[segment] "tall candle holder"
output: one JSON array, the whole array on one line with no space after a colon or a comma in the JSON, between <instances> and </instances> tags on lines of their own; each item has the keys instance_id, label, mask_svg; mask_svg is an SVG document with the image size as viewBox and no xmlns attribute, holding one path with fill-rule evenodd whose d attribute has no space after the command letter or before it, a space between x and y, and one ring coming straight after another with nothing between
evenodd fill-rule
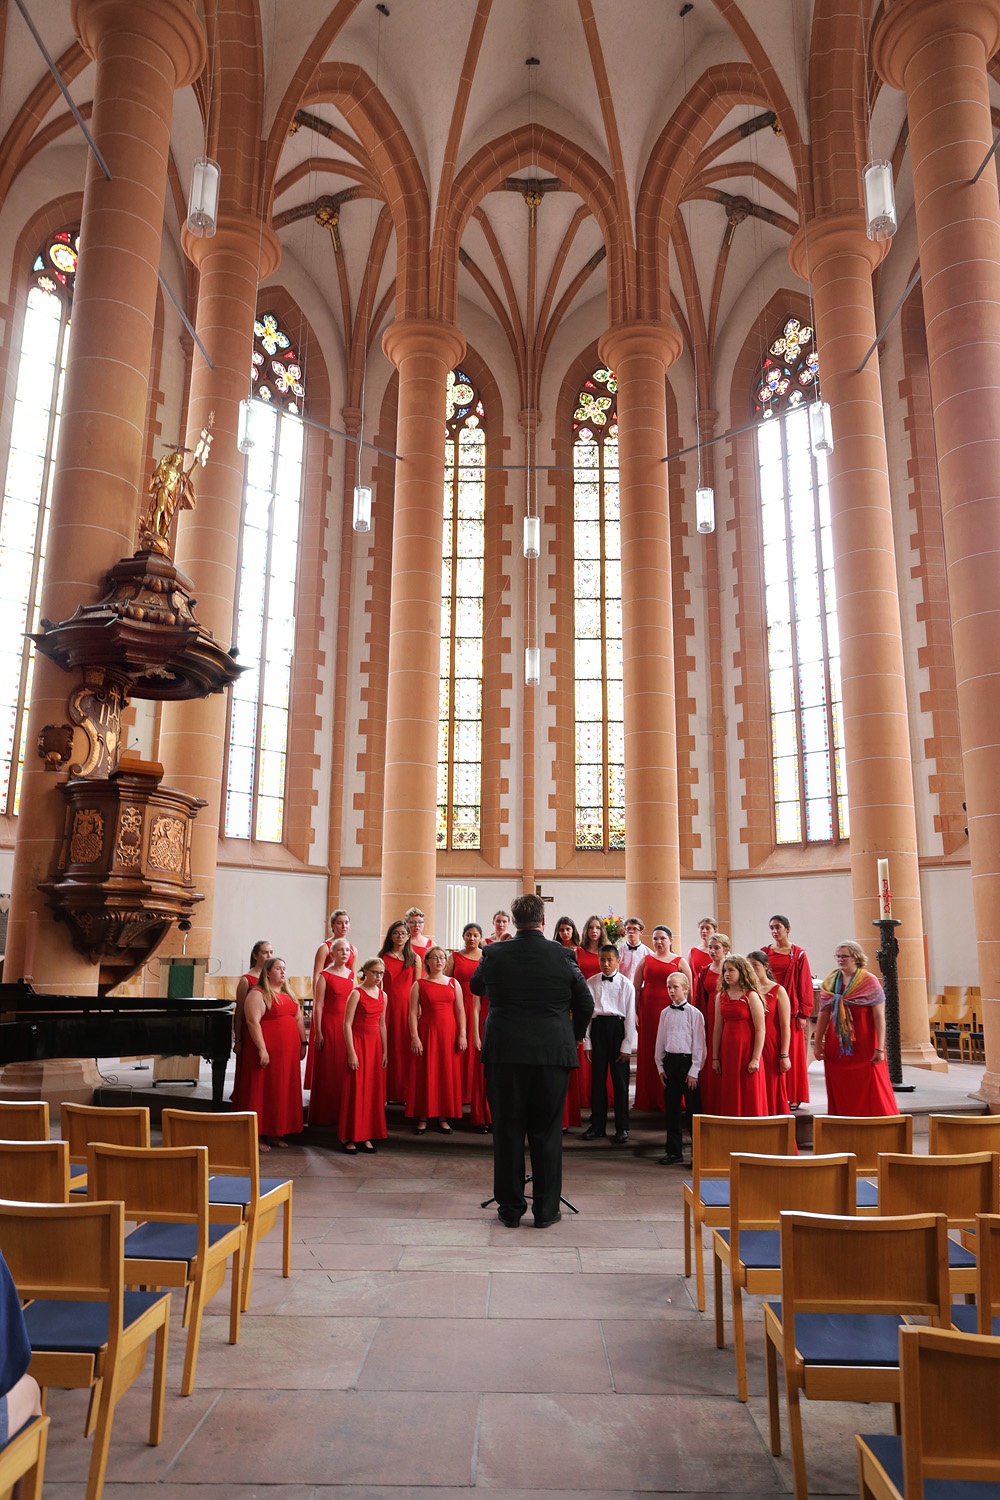
<instances>
[{"instance_id":1,"label":"tall candle holder","mask_svg":"<svg viewBox=\"0 0 1000 1500\"><path fill-rule=\"evenodd\" d=\"M899 1019L898 971L897 961L900 948L893 929L901 925L900 920L890 917L881 917L872 921L880 932L880 946L875 955L882 974L885 995L886 1055L891 1085L895 1093L912 1092L916 1086L903 1083L902 1072L900 1026Z\"/></svg>"}]
</instances>

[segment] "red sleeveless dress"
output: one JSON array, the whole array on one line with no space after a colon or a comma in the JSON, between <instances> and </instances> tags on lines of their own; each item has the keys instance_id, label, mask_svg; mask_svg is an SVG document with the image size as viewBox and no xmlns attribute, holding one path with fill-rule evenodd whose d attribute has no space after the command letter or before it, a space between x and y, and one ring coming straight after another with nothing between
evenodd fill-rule
<instances>
[{"instance_id":1,"label":"red sleeveless dress","mask_svg":"<svg viewBox=\"0 0 1000 1500\"><path fill-rule=\"evenodd\" d=\"M419 983L420 1005L418 1033L424 1049L422 1055L410 1054L410 1076L406 1099L406 1116L416 1118L462 1119L461 1055L457 1049L458 1032L455 1011L455 985L451 978L438 983L422 979Z\"/></svg>"},{"instance_id":2,"label":"red sleeveless dress","mask_svg":"<svg viewBox=\"0 0 1000 1500\"><path fill-rule=\"evenodd\" d=\"M763 998L766 1011L764 1047L761 1058L761 1071L763 1075L768 1114L773 1115L790 1113L787 1087L788 1073L780 1071L780 1022L776 997L776 992L779 986L775 983Z\"/></svg>"},{"instance_id":3,"label":"red sleeveless dress","mask_svg":"<svg viewBox=\"0 0 1000 1500\"><path fill-rule=\"evenodd\" d=\"M384 1099L384 1071L382 1065L382 1049L379 1022L386 1003L385 991L380 990L377 996L370 996L361 988L352 1024L353 1042L359 1065L355 1071L346 1066L346 1040L345 1045L346 1079L341 1092L338 1119L338 1137L343 1143L385 1139L387 1135Z\"/></svg>"},{"instance_id":4,"label":"red sleeveless dress","mask_svg":"<svg viewBox=\"0 0 1000 1500\"><path fill-rule=\"evenodd\" d=\"M660 1016L671 1000L665 984L670 975L680 970L680 957L674 956L665 961L647 954L644 959L642 992L637 1001L637 1023L638 1031L636 1068L635 1111L664 1113L664 1095L654 1057L654 1047Z\"/></svg>"},{"instance_id":5,"label":"red sleeveless dress","mask_svg":"<svg viewBox=\"0 0 1000 1500\"><path fill-rule=\"evenodd\" d=\"M471 1125L481 1127L491 1124L492 1118L487 1097L485 1073L481 1051L473 1047L471 1030L467 1033L468 1041L468 1051L474 1060L472 1076L469 1121ZM489 1008L488 998L484 995L480 1000L480 1039L483 1035Z\"/></svg>"},{"instance_id":6,"label":"red sleeveless dress","mask_svg":"<svg viewBox=\"0 0 1000 1500\"><path fill-rule=\"evenodd\" d=\"M461 987L466 1020L466 1030L468 1042L467 1052L461 1056L463 1105L471 1102L475 1071L480 1070L480 1053L472 1046L472 1015L475 996L471 993L469 982L480 961L480 952L470 959L463 951L452 952L453 976Z\"/></svg>"},{"instance_id":7,"label":"red sleeveless dress","mask_svg":"<svg viewBox=\"0 0 1000 1500\"><path fill-rule=\"evenodd\" d=\"M590 1107L592 1083L592 1064L581 1043L576 1044L580 1064L579 1069L571 1072L570 1076L572 1089L575 1081L579 1105L581 1109ZM601 972L599 954L578 946L575 951L576 962L586 980ZM609 1083L609 1100L613 1101L613 1091Z\"/></svg>"},{"instance_id":8,"label":"red sleeveless dress","mask_svg":"<svg viewBox=\"0 0 1000 1500\"><path fill-rule=\"evenodd\" d=\"M712 1066L714 1029L718 986L721 980L721 974L716 974L710 966L704 966L699 973L695 986L694 1002L704 1016L706 1031L707 1061L699 1076L701 1112L708 1114L726 1113L720 1108L719 1097L720 1093L719 1078Z\"/></svg>"},{"instance_id":9,"label":"red sleeveless dress","mask_svg":"<svg viewBox=\"0 0 1000 1500\"><path fill-rule=\"evenodd\" d=\"M315 1051L314 1028L310 1026L308 1035L304 1085L307 1090L311 1089L315 1063ZM351 944L348 960L348 967L353 977L358 957L356 948ZM325 941L328 957L332 950L332 946L335 939L329 938Z\"/></svg>"},{"instance_id":10,"label":"red sleeveless dress","mask_svg":"<svg viewBox=\"0 0 1000 1500\"><path fill-rule=\"evenodd\" d=\"M283 993L275 997L260 1022L264 1044L270 1060L266 1067L261 1066L256 1049L248 1035L245 1042L249 1049L241 1075L239 1093L234 1092L233 1107L240 1111L253 1111L257 1114L260 1136L278 1136L301 1133L303 1126L302 1086L300 1060L300 1040L297 1018L300 1007L292 996Z\"/></svg>"},{"instance_id":11,"label":"red sleeveless dress","mask_svg":"<svg viewBox=\"0 0 1000 1500\"><path fill-rule=\"evenodd\" d=\"M388 1065L383 1081L385 1086L385 1099L394 1102L403 1101L406 1096L411 1056L408 1022L410 996L415 977L415 966L404 966L403 959L388 952L383 955L387 1001L386 1013Z\"/></svg>"},{"instance_id":12,"label":"red sleeveless dress","mask_svg":"<svg viewBox=\"0 0 1000 1500\"><path fill-rule=\"evenodd\" d=\"M754 1044L754 1028L747 996L732 999L724 990L717 1001L723 1020L720 1054L722 1068L721 1075L714 1075L720 1084L718 1113L728 1116L763 1116L768 1113L763 1074L760 1069L752 1075L747 1070Z\"/></svg>"},{"instance_id":13,"label":"red sleeveless dress","mask_svg":"<svg viewBox=\"0 0 1000 1500\"><path fill-rule=\"evenodd\" d=\"M242 1007L238 1007L240 1024L240 1029L237 1034L236 1027L237 1016L234 1012L234 1047L235 1059L233 1093L230 1102L234 1102L241 1083L241 1076L244 1060L244 1047L247 1039L242 1014ZM247 994L257 986L259 976L250 971L240 977L247 981Z\"/></svg>"},{"instance_id":14,"label":"red sleeveless dress","mask_svg":"<svg viewBox=\"0 0 1000 1500\"><path fill-rule=\"evenodd\" d=\"M337 1123L341 1098L347 1075L347 1051L343 1028L347 1000L355 985L353 975L339 976L324 969L325 992L321 1025L324 1047L316 1048L308 1115L309 1125L333 1127Z\"/></svg>"}]
</instances>

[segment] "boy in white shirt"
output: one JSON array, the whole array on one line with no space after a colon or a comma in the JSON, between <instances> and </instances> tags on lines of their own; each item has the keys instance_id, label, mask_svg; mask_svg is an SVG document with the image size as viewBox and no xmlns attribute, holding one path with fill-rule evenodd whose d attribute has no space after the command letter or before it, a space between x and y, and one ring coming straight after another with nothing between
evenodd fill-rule
<instances>
[{"instance_id":1,"label":"boy in white shirt","mask_svg":"<svg viewBox=\"0 0 1000 1500\"><path fill-rule=\"evenodd\" d=\"M668 976L667 987L671 1002L661 1013L654 1045L654 1058L664 1090L666 1117L666 1154L660 1159L659 1165L683 1164L682 1099L686 1105L684 1113L690 1126L690 1115L698 1110L697 1093L700 1073L707 1056L705 1022L701 1011L689 1003L689 985L686 975L679 971Z\"/></svg>"},{"instance_id":2,"label":"boy in white shirt","mask_svg":"<svg viewBox=\"0 0 1000 1500\"><path fill-rule=\"evenodd\" d=\"M631 981L620 973L618 951L612 943L601 945L599 956L601 972L587 980L595 1001L594 1013L584 1039L584 1048L592 1060L591 1107L590 1123L582 1138L587 1141L605 1137L607 1123L607 1076L610 1068L614 1095L615 1145L628 1142L630 1063L636 1040L635 990Z\"/></svg>"},{"instance_id":3,"label":"boy in white shirt","mask_svg":"<svg viewBox=\"0 0 1000 1500\"><path fill-rule=\"evenodd\" d=\"M619 967L622 975L634 982L636 967L646 955L653 956L652 951L643 941L644 924L639 917L628 917L624 924L624 937L618 945Z\"/></svg>"}]
</instances>

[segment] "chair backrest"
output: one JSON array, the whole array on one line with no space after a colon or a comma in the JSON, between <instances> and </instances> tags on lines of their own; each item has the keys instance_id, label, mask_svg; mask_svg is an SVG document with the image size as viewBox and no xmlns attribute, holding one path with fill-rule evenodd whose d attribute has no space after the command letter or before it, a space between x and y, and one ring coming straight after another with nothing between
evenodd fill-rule
<instances>
[{"instance_id":1,"label":"chair backrest","mask_svg":"<svg viewBox=\"0 0 1000 1500\"><path fill-rule=\"evenodd\" d=\"M850 1152L856 1157L856 1172L864 1174L877 1172L878 1154L889 1152L912 1153L913 1120L911 1115L865 1117L855 1116L827 1116L814 1116L813 1127L813 1148L815 1153Z\"/></svg>"},{"instance_id":2,"label":"chair backrest","mask_svg":"<svg viewBox=\"0 0 1000 1500\"><path fill-rule=\"evenodd\" d=\"M41 1204L0 1201L0 1248L22 1299L35 1298L81 1301L109 1300L113 1325L121 1326L123 1275L124 1213L122 1202L81 1200L63 1204Z\"/></svg>"},{"instance_id":3,"label":"chair backrest","mask_svg":"<svg viewBox=\"0 0 1000 1500\"><path fill-rule=\"evenodd\" d=\"M854 1214L856 1203L855 1165L851 1154L786 1157L734 1154L730 1162L730 1221L733 1258L737 1258L740 1231L778 1228L782 1211L796 1211L844 1216Z\"/></svg>"},{"instance_id":4,"label":"chair backrest","mask_svg":"<svg viewBox=\"0 0 1000 1500\"><path fill-rule=\"evenodd\" d=\"M977 1287L976 1300L979 1334L992 1334L992 1319L1000 1313L1000 1215L979 1214L976 1221L976 1247Z\"/></svg>"},{"instance_id":5,"label":"chair backrest","mask_svg":"<svg viewBox=\"0 0 1000 1500\"><path fill-rule=\"evenodd\" d=\"M929 1142L928 1149L930 1155L955 1155L983 1151L1000 1151L1000 1115L932 1115L928 1117Z\"/></svg>"},{"instance_id":6,"label":"chair backrest","mask_svg":"<svg viewBox=\"0 0 1000 1500\"><path fill-rule=\"evenodd\" d=\"M0 1139L11 1141L44 1141L49 1139L50 1131L49 1104L45 1101L18 1102L12 1101L0 1101Z\"/></svg>"},{"instance_id":7,"label":"chair backrest","mask_svg":"<svg viewBox=\"0 0 1000 1500\"><path fill-rule=\"evenodd\" d=\"M24 1202L60 1204L68 1201L70 1184L69 1147L66 1141L0 1140L0 1184L5 1195L12 1200Z\"/></svg>"},{"instance_id":8,"label":"chair backrest","mask_svg":"<svg viewBox=\"0 0 1000 1500\"><path fill-rule=\"evenodd\" d=\"M730 1155L735 1152L752 1152L765 1155L790 1156L795 1153L795 1118L790 1115L769 1116L760 1118L695 1115L692 1120L692 1184L696 1195L700 1177L715 1178L728 1176Z\"/></svg>"},{"instance_id":9,"label":"chair backrest","mask_svg":"<svg viewBox=\"0 0 1000 1500\"><path fill-rule=\"evenodd\" d=\"M150 1121L148 1108L135 1106L117 1108L63 1103L61 1107L62 1137L69 1142L71 1162L78 1163L86 1162L88 1146L92 1143L139 1147L150 1147Z\"/></svg>"},{"instance_id":10,"label":"chair backrest","mask_svg":"<svg viewBox=\"0 0 1000 1500\"><path fill-rule=\"evenodd\" d=\"M209 1172L245 1176L250 1177L251 1197L258 1196L260 1175L257 1115L253 1112L233 1112L225 1114L164 1109L161 1118L163 1147L202 1145L208 1149Z\"/></svg>"},{"instance_id":11,"label":"chair backrest","mask_svg":"<svg viewBox=\"0 0 1000 1500\"><path fill-rule=\"evenodd\" d=\"M780 1236L783 1350L788 1369L802 1365L796 1350L795 1321L796 1313L831 1313L908 1314L928 1317L937 1326L950 1326L950 1299L946 1217L942 1214L913 1215L902 1218L831 1216L786 1212L781 1215Z\"/></svg>"},{"instance_id":12,"label":"chair backrest","mask_svg":"<svg viewBox=\"0 0 1000 1500\"><path fill-rule=\"evenodd\" d=\"M952 1226L973 1227L977 1213L1000 1213L1000 1157L994 1152L979 1152L962 1155L940 1156L884 1154L879 1157L878 1178L878 1197L880 1213L891 1215L923 1213L942 1213Z\"/></svg>"},{"instance_id":13,"label":"chair backrest","mask_svg":"<svg viewBox=\"0 0 1000 1500\"><path fill-rule=\"evenodd\" d=\"M169 1223L195 1223L198 1227L200 1255L203 1251L207 1240L208 1208L208 1149L202 1145L169 1148L129 1147L91 1143L87 1152L88 1196L97 1199L114 1199L122 1201L129 1219Z\"/></svg>"},{"instance_id":14,"label":"chair backrest","mask_svg":"<svg viewBox=\"0 0 1000 1500\"><path fill-rule=\"evenodd\" d=\"M995 1418L1000 1405L1000 1339L939 1329L908 1327L900 1329L901 1421L905 1496L923 1500L925 1480L995 1481L1000 1463L1000 1425Z\"/></svg>"}]
</instances>

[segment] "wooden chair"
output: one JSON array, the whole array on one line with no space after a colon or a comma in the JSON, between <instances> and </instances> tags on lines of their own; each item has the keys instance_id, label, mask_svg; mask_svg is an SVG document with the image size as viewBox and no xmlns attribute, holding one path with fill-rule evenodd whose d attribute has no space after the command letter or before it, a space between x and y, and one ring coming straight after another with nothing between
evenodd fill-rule
<instances>
[{"instance_id":1,"label":"wooden chair","mask_svg":"<svg viewBox=\"0 0 1000 1500\"><path fill-rule=\"evenodd\" d=\"M929 1115L928 1120L928 1153L932 1155L957 1155L973 1152L993 1151L1000 1152L1000 1115L984 1114L978 1115Z\"/></svg>"},{"instance_id":2,"label":"wooden chair","mask_svg":"<svg viewBox=\"0 0 1000 1500\"><path fill-rule=\"evenodd\" d=\"M865 1117L864 1116L814 1116L813 1129L813 1151L818 1154L850 1152L856 1159L857 1185L857 1210L863 1213L878 1213L877 1184L866 1179L877 1176L879 1154L888 1152L912 1153L913 1120L911 1115Z\"/></svg>"},{"instance_id":3,"label":"wooden chair","mask_svg":"<svg viewBox=\"0 0 1000 1500\"><path fill-rule=\"evenodd\" d=\"M0 1139L11 1141L44 1141L50 1138L50 1125L49 1106L46 1101L28 1102L0 1101Z\"/></svg>"},{"instance_id":4,"label":"wooden chair","mask_svg":"<svg viewBox=\"0 0 1000 1500\"><path fill-rule=\"evenodd\" d=\"M860 1495L866 1500L923 1500L927 1481L939 1481L932 1489L943 1500L951 1493L950 1480L963 1496L982 1496L982 1500L996 1500L1000 1495L1000 1428L996 1418L1000 1403L1000 1338L986 1338L945 1330L911 1327L900 1329L901 1435L857 1435Z\"/></svg>"},{"instance_id":5,"label":"wooden chair","mask_svg":"<svg viewBox=\"0 0 1000 1500\"><path fill-rule=\"evenodd\" d=\"M977 1214L1000 1213L1000 1157L989 1151L962 1155L943 1156L884 1154L879 1157L879 1201L881 1212L890 1216L919 1213L943 1213L947 1218L950 1229L974 1230ZM948 1252L952 1291L961 1294L974 1292L976 1283L976 1258L974 1252L964 1245L949 1239Z\"/></svg>"},{"instance_id":6,"label":"wooden chair","mask_svg":"<svg viewBox=\"0 0 1000 1500\"><path fill-rule=\"evenodd\" d=\"M981 1214L977 1216L975 1236L977 1247L977 1273L975 1306L956 1304L951 1307L951 1320L954 1327L964 1332L1000 1336L1000 1216Z\"/></svg>"},{"instance_id":7,"label":"wooden chair","mask_svg":"<svg viewBox=\"0 0 1000 1500\"><path fill-rule=\"evenodd\" d=\"M169 1294L124 1291L124 1209L121 1202L81 1201L60 1205L43 1205L0 1202L0 1245L21 1298L26 1299L25 1322L32 1351L30 1371L44 1391L50 1387L91 1389L91 1399L85 1432L94 1438L85 1500L100 1500L105 1480L115 1405L142 1370L150 1340L155 1340L149 1438L154 1446L162 1437L170 1299Z\"/></svg>"},{"instance_id":8,"label":"wooden chair","mask_svg":"<svg viewBox=\"0 0 1000 1500\"><path fill-rule=\"evenodd\" d=\"M845 1216L855 1212L855 1168L853 1155L776 1157L735 1154L730 1159L730 1227L713 1231L716 1347L724 1348L723 1265L730 1271L738 1400L747 1402L748 1390L742 1292L761 1294L781 1292L779 1214L789 1210Z\"/></svg>"},{"instance_id":9,"label":"wooden chair","mask_svg":"<svg viewBox=\"0 0 1000 1500\"><path fill-rule=\"evenodd\" d=\"M949 1291L947 1257L947 1219L940 1213L901 1218L832 1216L786 1213L781 1214L781 1302L764 1301L764 1327L771 1453L781 1455L777 1360L783 1361L796 1500L809 1500L799 1399L899 1402L898 1330L905 1315L927 1316L935 1326L949 1326Z\"/></svg>"},{"instance_id":10,"label":"wooden chair","mask_svg":"<svg viewBox=\"0 0 1000 1500\"><path fill-rule=\"evenodd\" d=\"M200 1144L207 1147L209 1155L209 1197L210 1217L214 1222L245 1223L247 1238L243 1264L242 1311L248 1309L257 1244L275 1227L280 1210L283 1218L283 1245L282 1274L286 1279L291 1273L293 1180L260 1176L257 1114L252 1112L221 1114L164 1109L161 1119L164 1147Z\"/></svg>"},{"instance_id":11,"label":"wooden chair","mask_svg":"<svg viewBox=\"0 0 1000 1500\"><path fill-rule=\"evenodd\" d=\"M133 1106L119 1108L65 1103L61 1105L62 1137L69 1142L72 1185L71 1192L82 1192L87 1187L87 1153L89 1145L94 1142L105 1144L148 1148L150 1144L150 1120L148 1107Z\"/></svg>"},{"instance_id":12,"label":"wooden chair","mask_svg":"<svg viewBox=\"0 0 1000 1500\"><path fill-rule=\"evenodd\" d=\"M10 1500L19 1481L21 1486L16 1492L18 1500L41 1500L48 1432L50 1419L42 1415L30 1422L0 1450L0 1500Z\"/></svg>"},{"instance_id":13,"label":"wooden chair","mask_svg":"<svg viewBox=\"0 0 1000 1500\"><path fill-rule=\"evenodd\" d=\"M0 1141L0 1184L6 1197L20 1202L53 1203L65 1203L69 1201L70 1173L68 1143L62 1140L46 1141L28 1140Z\"/></svg>"},{"instance_id":14,"label":"wooden chair","mask_svg":"<svg viewBox=\"0 0 1000 1500\"><path fill-rule=\"evenodd\" d=\"M228 1260L232 1262L229 1343L239 1342L241 1274L245 1227L208 1223L208 1151L204 1146L165 1149L118 1147L92 1143L88 1149L88 1194L93 1198L120 1200L128 1217L142 1222L125 1239L125 1276L127 1285L148 1287L177 1286L185 1288L184 1326L189 1328L180 1394L190 1395L194 1386L204 1307L224 1283Z\"/></svg>"},{"instance_id":15,"label":"wooden chair","mask_svg":"<svg viewBox=\"0 0 1000 1500\"><path fill-rule=\"evenodd\" d=\"M758 1118L697 1115L692 1118L692 1178L683 1182L684 1245L685 1277L690 1277L692 1268L692 1223L694 1232L697 1300L698 1310L705 1311L705 1286L702 1235L702 1224L712 1229L729 1223L729 1157L735 1151L784 1156L795 1155L795 1118L789 1115Z\"/></svg>"}]
</instances>

